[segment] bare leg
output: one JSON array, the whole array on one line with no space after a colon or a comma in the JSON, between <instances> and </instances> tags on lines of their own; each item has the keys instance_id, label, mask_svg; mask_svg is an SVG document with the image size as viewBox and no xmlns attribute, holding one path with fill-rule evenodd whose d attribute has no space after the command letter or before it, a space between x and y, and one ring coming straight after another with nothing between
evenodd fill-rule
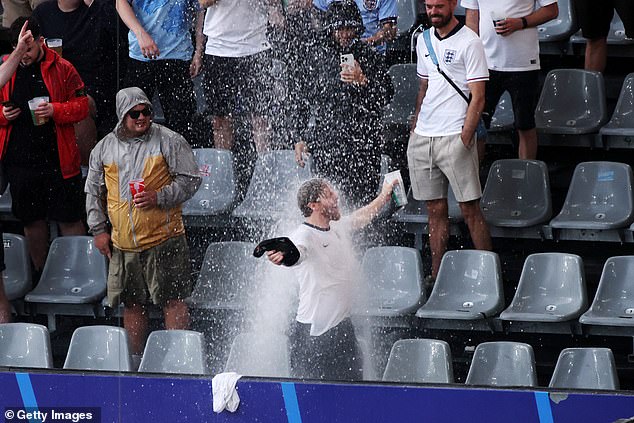
<instances>
[{"instance_id":1,"label":"bare leg","mask_svg":"<svg viewBox=\"0 0 634 423\"><path fill-rule=\"evenodd\" d=\"M527 130L518 130L519 138L519 155L518 153L520 159L526 159L535 160L537 156L538 144L537 133L535 128Z\"/></svg>"},{"instance_id":2,"label":"bare leg","mask_svg":"<svg viewBox=\"0 0 634 423\"><path fill-rule=\"evenodd\" d=\"M163 308L166 329L174 330L175 329L189 329L189 312L187 304L182 300L175 300L169 300Z\"/></svg>"},{"instance_id":3,"label":"bare leg","mask_svg":"<svg viewBox=\"0 0 634 423\"><path fill-rule=\"evenodd\" d=\"M231 116L213 116L213 123L214 147L220 149L231 150L233 146L234 141L233 126L233 122Z\"/></svg>"},{"instance_id":4,"label":"bare leg","mask_svg":"<svg viewBox=\"0 0 634 423\"><path fill-rule=\"evenodd\" d=\"M489 229L480 209L479 200L475 200L467 202L459 203L462 214L469 229L472 240L476 249L489 251L492 250L492 244Z\"/></svg>"},{"instance_id":5,"label":"bare leg","mask_svg":"<svg viewBox=\"0 0 634 423\"><path fill-rule=\"evenodd\" d=\"M269 150L270 148L270 127L267 119L261 116L253 115L251 120L252 126L253 136L253 140L255 144L257 153L260 154Z\"/></svg>"},{"instance_id":6,"label":"bare leg","mask_svg":"<svg viewBox=\"0 0 634 423\"><path fill-rule=\"evenodd\" d=\"M602 72L605 70L607 59L607 38L592 39L586 39L585 62L584 66L586 70Z\"/></svg>"},{"instance_id":7,"label":"bare leg","mask_svg":"<svg viewBox=\"0 0 634 423\"><path fill-rule=\"evenodd\" d=\"M62 236L79 236L86 235L86 231L84 225L80 220L75 222L58 222L59 226Z\"/></svg>"},{"instance_id":8,"label":"bare leg","mask_svg":"<svg viewBox=\"0 0 634 423\"><path fill-rule=\"evenodd\" d=\"M130 342L131 353L135 355L141 355L144 349L147 335L149 320L146 308L140 304L124 305L124 326L128 333Z\"/></svg>"},{"instance_id":9,"label":"bare leg","mask_svg":"<svg viewBox=\"0 0 634 423\"><path fill-rule=\"evenodd\" d=\"M94 99L88 95L89 103L89 115L84 119L74 125L77 143L80 153L82 166L88 166L90 154L97 142L97 130L95 122L96 114L96 105Z\"/></svg>"},{"instance_id":10,"label":"bare leg","mask_svg":"<svg viewBox=\"0 0 634 423\"><path fill-rule=\"evenodd\" d=\"M2 279L2 273L0 273L0 323L9 323L11 320L11 306L4 290Z\"/></svg>"},{"instance_id":11,"label":"bare leg","mask_svg":"<svg viewBox=\"0 0 634 423\"><path fill-rule=\"evenodd\" d=\"M447 248L449 230L448 209L447 199L438 199L434 200L426 201L426 205L429 213L429 238L432 257L432 277L436 278L442 258Z\"/></svg>"},{"instance_id":12,"label":"bare leg","mask_svg":"<svg viewBox=\"0 0 634 423\"><path fill-rule=\"evenodd\" d=\"M24 226L24 232L27 240L30 256L36 271L40 271L43 269L46 259L48 251L48 226L45 220L39 220Z\"/></svg>"}]
</instances>

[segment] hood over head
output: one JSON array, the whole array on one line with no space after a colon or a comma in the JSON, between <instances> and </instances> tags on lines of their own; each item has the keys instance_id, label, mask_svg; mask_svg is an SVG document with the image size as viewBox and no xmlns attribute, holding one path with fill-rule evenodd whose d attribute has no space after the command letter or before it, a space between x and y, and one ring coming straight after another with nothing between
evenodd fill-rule
<instances>
[{"instance_id":1,"label":"hood over head","mask_svg":"<svg viewBox=\"0 0 634 423\"><path fill-rule=\"evenodd\" d=\"M128 87L120 90L116 96L116 111L119 122L120 125L125 115L133 108L141 104L145 104L151 107L151 102L143 91L137 87Z\"/></svg>"}]
</instances>

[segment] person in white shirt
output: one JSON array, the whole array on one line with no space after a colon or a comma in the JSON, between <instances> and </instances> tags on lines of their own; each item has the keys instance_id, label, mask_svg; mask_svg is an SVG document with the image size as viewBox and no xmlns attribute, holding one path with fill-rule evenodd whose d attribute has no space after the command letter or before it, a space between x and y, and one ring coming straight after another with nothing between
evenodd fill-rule
<instances>
[{"instance_id":1,"label":"person in white shirt","mask_svg":"<svg viewBox=\"0 0 634 423\"><path fill-rule=\"evenodd\" d=\"M466 25L480 35L484 46L490 74L490 80L486 88L485 108L483 118L488 129L498 102L504 91L508 90L511 97L514 112L515 124L519 137L519 148L518 155L520 159L536 159L538 144L534 115L539 93L539 46L537 26L558 17L557 0L462 0L461 5L466 8Z\"/></svg>"},{"instance_id":2,"label":"person in white shirt","mask_svg":"<svg viewBox=\"0 0 634 423\"><path fill-rule=\"evenodd\" d=\"M391 198L392 184L384 184L381 193L369 204L342 218L340 213L337 193L326 179L314 178L302 184L297 193L298 205L306 220L290 237L300 253L299 260L293 265L299 284L299 302L296 320L290 330L291 346L291 366L295 377L314 379L339 380L359 380L362 375L362 364L359 356L354 329L349 317L355 284L359 270L350 236L352 231L367 226ZM276 250L267 252L267 257L275 264L282 264L284 253Z\"/></svg>"},{"instance_id":3,"label":"person in white shirt","mask_svg":"<svg viewBox=\"0 0 634 423\"><path fill-rule=\"evenodd\" d=\"M432 280L436 277L442 257L447 248L449 225L447 196L449 183L459 203L463 217L468 226L475 248L485 250L491 250L491 238L479 204L481 192L477 151L474 147L476 130L484 105L485 85L488 78L488 71L482 43L474 32L460 23L453 14L457 4L456 0L426 0L426 11L433 27L428 34L439 67L434 64L432 52L426 47L425 36L419 36L417 43L417 72L420 79L420 86L414 115L416 120L409 140L407 154L413 195L416 200L425 200L429 215L429 237L432 256ZM439 69L454 82L455 87L440 73ZM465 101L470 93L470 102Z\"/></svg>"}]
</instances>

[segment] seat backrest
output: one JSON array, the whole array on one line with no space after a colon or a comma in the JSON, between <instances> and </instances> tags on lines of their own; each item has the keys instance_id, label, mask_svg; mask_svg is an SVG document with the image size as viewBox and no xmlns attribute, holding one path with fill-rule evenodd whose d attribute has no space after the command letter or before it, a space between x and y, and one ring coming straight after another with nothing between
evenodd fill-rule
<instances>
[{"instance_id":1,"label":"seat backrest","mask_svg":"<svg viewBox=\"0 0 634 423\"><path fill-rule=\"evenodd\" d=\"M619 390L619 382L615 363L612 351L608 348L568 348L561 351L554 372L550 381L549 387L553 388L572 389L615 390Z\"/></svg>"},{"instance_id":2,"label":"seat backrest","mask_svg":"<svg viewBox=\"0 0 634 423\"><path fill-rule=\"evenodd\" d=\"M602 73L578 69L557 69L549 72L546 77L535 113L536 124L537 128L548 132L574 134L596 133L607 121L606 95Z\"/></svg>"},{"instance_id":3,"label":"seat backrest","mask_svg":"<svg viewBox=\"0 0 634 423\"><path fill-rule=\"evenodd\" d=\"M396 3L398 16L397 27L398 34L402 34L408 32L415 22L416 18L416 0L397 0Z\"/></svg>"},{"instance_id":4,"label":"seat backrest","mask_svg":"<svg viewBox=\"0 0 634 423\"><path fill-rule=\"evenodd\" d=\"M5 292L9 300L12 300L23 297L31 288L32 283L30 257L28 252L26 240L23 236L9 233L3 233L4 251L6 269L3 273L3 280Z\"/></svg>"},{"instance_id":5,"label":"seat backrest","mask_svg":"<svg viewBox=\"0 0 634 423\"><path fill-rule=\"evenodd\" d=\"M183 205L183 215L209 215L220 214L228 211L231 207L235 199L235 184L233 168L233 159L231 151L226 150L207 148L209 149L194 149L193 152L199 167L200 173L202 180L200 187L194 196Z\"/></svg>"},{"instance_id":6,"label":"seat backrest","mask_svg":"<svg viewBox=\"0 0 634 423\"><path fill-rule=\"evenodd\" d=\"M559 253L538 253L529 255L525 261L516 292L511 304L506 311L513 313L524 313L544 316L548 318L560 317L558 320L569 320L577 317L587 309L587 298L584 269L581 257L573 254Z\"/></svg>"},{"instance_id":7,"label":"seat backrest","mask_svg":"<svg viewBox=\"0 0 634 423\"><path fill-rule=\"evenodd\" d=\"M247 376L270 377L290 377L290 361L288 340L286 336L274 334L250 333L240 333L233 341L225 368L224 372L235 372L239 374Z\"/></svg>"},{"instance_id":8,"label":"seat backrest","mask_svg":"<svg viewBox=\"0 0 634 423\"><path fill-rule=\"evenodd\" d=\"M238 307L242 308L248 304L249 300L256 290L255 286L258 264L258 260L253 255L255 243L233 241L212 243L207 248L201 269L195 286L190 298L195 307L205 308L228 307Z\"/></svg>"},{"instance_id":9,"label":"seat backrest","mask_svg":"<svg viewBox=\"0 0 634 423\"><path fill-rule=\"evenodd\" d=\"M504 298L502 282L500 261L497 253L478 250L461 250L457 251L449 251L444 254L432 292L422 309L451 310L458 310L468 314L478 314L483 316L490 317L501 311L504 306Z\"/></svg>"},{"instance_id":10,"label":"seat backrest","mask_svg":"<svg viewBox=\"0 0 634 423\"><path fill-rule=\"evenodd\" d=\"M391 66L388 72L394 89L394 94L391 101L386 107L384 111L383 118L385 123L390 124L409 125L410 121L410 116L414 114L416 99L419 88L419 80L416 70L416 64L396 64Z\"/></svg>"},{"instance_id":11,"label":"seat backrest","mask_svg":"<svg viewBox=\"0 0 634 423\"><path fill-rule=\"evenodd\" d=\"M304 167L299 167L295 160L295 153L291 150L274 150L259 155L244 201L233 211L235 216L251 218L268 218L288 215L290 210L299 216L299 210L297 209L295 196L300 184L313 176L312 169L312 163L309 159Z\"/></svg>"},{"instance_id":12,"label":"seat backrest","mask_svg":"<svg viewBox=\"0 0 634 423\"><path fill-rule=\"evenodd\" d=\"M392 347L382 381L425 383L454 383L452 361L450 348L446 341L428 339L406 339L396 341Z\"/></svg>"},{"instance_id":13,"label":"seat backrest","mask_svg":"<svg viewBox=\"0 0 634 423\"><path fill-rule=\"evenodd\" d=\"M604 266L595 297L590 307L589 312L604 317L611 317L618 321L619 319L628 320L634 319L634 256L618 256L608 258Z\"/></svg>"},{"instance_id":14,"label":"seat backrest","mask_svg":"<svg viewBox=\"0 0 634 423\"><path fill-rule=\"evenodd\" d=\"M41 325L28 323L8 323L4 324L0 324L0 366L11 367L42 368L53 368L52 350L51 349L49 333L47 328Z\"/></svg>"},{"instance_id":15,"label":"seat backrest","mask_svg":"<svg viewBox=\"0 0 634 423\"><path fill-rule=\"evenodd\" d=\"M39 282L35 289L25 296L26 301L45 302L86 303L100 301L105 294L106 288L107 270L106 259L94 245L93 238L88 236L65 236L55 238L51 244L45 265Z\"/></svg>"},{"instance_id":16,"label":"seat backrest","mask_svg":"<svg viewBox=\"0 0 634 423\"><path fill-rule=\"evenodd\" d=\"M626 76L621 89L617 103L608 126L620 128L630 128L634 131L634 73L631 73Z\"/></svg>"},{"instance_id":17,"label":"seat backrest","mask_svg":"<svg viewBox=\"0 0 634 423\"><path fill-rule=\"evenodd\" d=\"M546 222L552 217L552 205L547 165L543 162L534 160L508 159L495 161L490 168L485 187L481 200L481 207L486 220L493 225L501 226L526 227Z\"/></svg>"},{"instance_id":18,"label":"seat backrest","mask_svg":"<svg viewBox=\"0 0 634 423\"><path fill-rule=\"evenodd\" d=\"M610 29L607 38L607 44L630 44L634 43L634 41L628 38L624 28L624 24L619 14L615 11L612 19L610 25Z\"/></svg>"},{"instance_id":19,"label":"seat backrest","mask_svg":"<svg viewBox=\"0 0 634 423\"><path fill-rule=\"evenodd\" d=\"M139 372L154 373L197 374L209 374L206 358L204 339L202 334L198 332L186 330L160 330L151 332L149 335L139 368Z\"/></svg>"},{"instance_id":20,"label":"seat backrest","mask_svg":"<svg viewBox=\"0 0 634 423\"><path fill-rule=\"evenodd\" d=\"M419 251L413 248L390 246L388 247L372 247L365 252L362 263L363 274L368 286L369 300L371 306L377 306L382 309L399 311L405 313L414 311L424 299L425 294L422 288L422 262Z\"/></svg>"},{"instance_id":21,"label":"seat backrest","mask_svg":"<svg viewBox=\"0 0 634 423\"><path fill-rule=\"evenodd\" d=\"M510 94L505 90L497 104L493 117L492 115L491 124L489 130L493 132L512 130L515 119Z\"/></svg>"},{"instance_id":22,"label":"seat backrest","mask_svg":"<svg viewBox=\"0 0 634 423\"><path fill-rule=\"evenodd\" d=\"M120 327L96 325L97 326L86 326L78 328L73 332L64 365L64 369L92 370L111 371L133 371L132 366L127 333L125 329Z\"/></svg>"},{"instance_id":23,"label":"seat backrest","mask_svg":"<svg viewBox=\"0 0 634 423\"><path fill-rule=\"evenodd\" d=\"M427 223L428 221L428 213L425 201L421 200L414 200L411 188L408 191L407 199L408 201L407 205L396 212L394 218L397 221L405 221L416 220L416 222ZM451 186L449 186L447 199L448 205L449 221L462 221L463 219L462 213L459 204L456 199Z\"/></svg>"},{"instance_id":24,"label":"seat backrest","mask_svg":"<svg viewBox=\"0 0 634 423\"><path fill-rule=\"evenodd\" d=\"M557 220L563 219L568 220L582 221L619 227L627 227L634 219L634 200L632 192L633 177L631 167L625 163L607 162L583 162L576 166L564 204Z\"/></svg>"},{"instance_id":25,"label":"seat backrest","mask_svg":"<svg viewBox=\"0 0 634 423\"><path fill-rule=\"evenodd\" d=\"M537 387L536 365L532 347L528 344L513 342L487 342L479 344L476 348L465 383L469 385L516 386Z\"/></svg>"},{"instance_id":26,"label":"seat backrest","mask_svg":"<svg viewBox=\"0 0 634 423\"><path fill-rule=\"evenodd\" d=\"M577 31L578 25L574 8L570 0L559 0L557 1L559 12L558 17L538 26L538 36L540 42L549 42L566 40Z\"/></svg>"},{"instance_id":27,"label":"seat backrest","mask_svg":"<svg viewBox=\"0 0 634 423\"><path fill-rule=\"evenodd\" d=\"M12 199L9 187L8 185L7 188L4 193L0 194L0 213L7 213L7 214L12 212Z\"/></svg>"}]
</instances>

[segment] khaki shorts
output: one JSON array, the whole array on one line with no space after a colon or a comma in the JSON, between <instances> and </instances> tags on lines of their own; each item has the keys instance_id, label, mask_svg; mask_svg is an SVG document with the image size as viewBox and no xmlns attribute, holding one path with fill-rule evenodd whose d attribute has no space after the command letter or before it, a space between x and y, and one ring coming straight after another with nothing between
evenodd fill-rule
<instances>
[{"instance_id":1,"label":"khaki shorts","mask_svg":"<svg viewBox=\"0 0 634 423\"><path fill-rule=\"evenodd\" d=\"M128 252L113 248L109 267L108 286L108 300L110 307L115 307L122 303L127 305L152 303L163 307L170 299L184 299L190 295L193 287L191 275L190 257L185 235L181 235L170 239L156 246L142 252Z\"/></svg>"},{"instance_id":2,"label":"khaki shorts","mask_svg":"<svg viewBox=\"0 0 634 423\"><path fill-rule=\"evenodd\" d=\"M407 153L411 184L414 198L418 200L431 200L447 198L448 184L450 184L458 202L465 202L479 199L482 195L479 177L479 168L476 145L469 149L465 147L459 134L447 136L427 137L412 133L409 140Z\"/></svg>"}]
</instances>

